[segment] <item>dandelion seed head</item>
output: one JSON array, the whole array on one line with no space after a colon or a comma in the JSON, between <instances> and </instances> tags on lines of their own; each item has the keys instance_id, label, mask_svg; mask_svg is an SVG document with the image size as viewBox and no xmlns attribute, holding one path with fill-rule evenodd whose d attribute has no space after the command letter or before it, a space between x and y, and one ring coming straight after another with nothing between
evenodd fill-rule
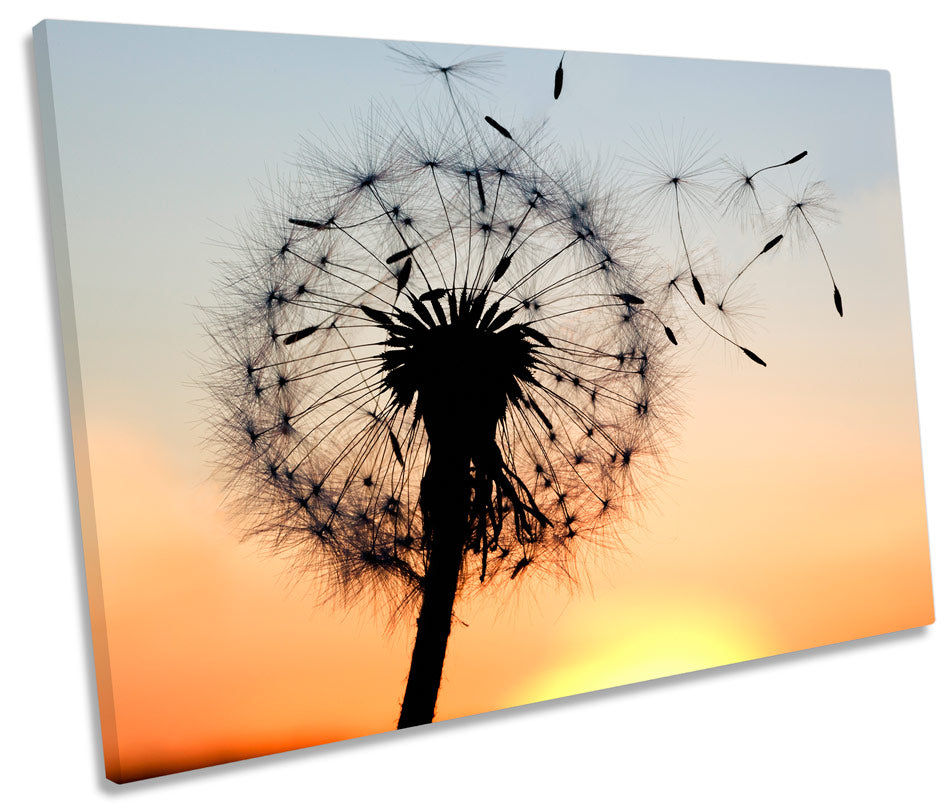
<instances>
[{"instance_id":1,"label":"dandelion seed head","mask_svg":"<svg viewBox=\"0 0 950 812\"><path fill-rule=\"evenodd\" d=\"M357 136L303 146L295 179L281 183L237 247L210 324L220 362L209 386L220 407L215 429L232 495L253 533L294 557L299 570L315 577L328 597L396 596L401 604L418 595L432 555L431 502L437 465L454 454L467 471L467 537L461 587L564 571L583 544L605 538L636 494L631 482L648 474L672 380L666 368L668 307L654 263L630 220L630 202L592 169L564 157L538 129L513 125L511 140L490 132L476 138L457 121L455 110L411 111L400 118L377 111L356 123ZM411 69L460 82L479 65L442 65L396 49ZM676 186L697 185L703 174L690 160L677 173Z\"/></svg>"}]
</instances>

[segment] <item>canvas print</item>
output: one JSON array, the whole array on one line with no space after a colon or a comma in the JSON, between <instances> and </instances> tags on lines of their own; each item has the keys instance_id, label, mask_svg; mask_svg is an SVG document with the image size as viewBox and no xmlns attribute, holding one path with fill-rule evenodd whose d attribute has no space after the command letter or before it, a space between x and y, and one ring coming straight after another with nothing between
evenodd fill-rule
<instances>
[{"instance_id":1,"label":"canvas print","mask_svg":"<svg viewBox=\"0 0 950 812\"><path fill-rule=\"evenodd\" d=\"M933 613L889 76L883 71L46 21L34 32L106 772L121 782L495 710L928 624Z\"/></svg>"}]
</instances>

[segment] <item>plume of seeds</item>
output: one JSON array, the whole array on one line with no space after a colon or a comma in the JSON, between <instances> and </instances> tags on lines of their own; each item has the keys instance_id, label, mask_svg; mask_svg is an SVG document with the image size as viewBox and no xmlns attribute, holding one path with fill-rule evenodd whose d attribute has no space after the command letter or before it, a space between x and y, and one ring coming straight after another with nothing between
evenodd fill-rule
<instances>
[{"instance_id":1,"label":"plume of seeds","mask_svg":"<svg viewBox=\"0 0 950 812\"><path fill-rule=\"evenodd\" d=\"M557 155L521 141L490 115L483 118L495 137L481 138L467 123L460 103L420 130L414 120L398 123L393 140L365 139L377 151L339 163L334 155L309 146L299 191L253 227L226 283L212 331L223 353L213 387L221 407L217 431L236 503L257 533L321 580L327 595L383 594L404 606L420 594L431 555L432 531L426 526L425 483L437 428L425 409L437 383L476 402L480 392L497 391L503 400L491 442L473 458L470 527L462 582L521 579L527 571L559 572L572 561L580 545L610 530L616 513L629 504L637 471L651 464L668 389L663 348L677 341L655 306L648 306L654 271L622 224L624 207L583 178L579 167L559 165ZM461 438L474 428L459 424L452 429Z\"/></svg>"}]
</instances>

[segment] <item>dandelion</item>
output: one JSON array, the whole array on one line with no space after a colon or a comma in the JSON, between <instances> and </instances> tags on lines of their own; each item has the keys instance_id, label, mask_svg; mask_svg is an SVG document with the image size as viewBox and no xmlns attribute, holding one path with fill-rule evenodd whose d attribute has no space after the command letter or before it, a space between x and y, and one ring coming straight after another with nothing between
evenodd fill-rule
<instances>
[{"instance_id":1,"label":"dandelion","mask_svg":"<svg viewBox=\"0 0 950 812\"><path fill-rule=\"evenodd\" d=\"M652 269L618 218L624 207L575 166L559 166L557 157L488 117L474 136L455 104L444 118L430 119L424 131L409 119L392 128L393 138L365 137L366 153L340 160L312 145L305 154L302 179L277 212L268 211L229 273L210 329L218 344L220 365L211 385L219 404L218 440L232 477L233 496L255 532L322 581L323 594L387 596L396 606L418 608L417 629L399 727L432 721L457 595L498 582L519 582L535 570L568 573L579 548L605 536L657 448L658 420L667 397L664 349L676 341L657 309L648 305Z\"/></svg>"},{"instance_id":2,"label":"dandelion","mask_svg":"<svg viewBox=\"0 0 950 812\"><path fill-rule=\"evenodd\" d=\"M657 460L665 417L673 408L670 352L681 343L670 322L680 301L707 327L762 367L766 361L709 324L692 300L706 301L697 272L706 254L683 227L693 209L708 206L712 195L707 139L691 136L680 142L671 162L645 156L640 203L655 215L671 214L687 270L666 283L644 246L645 226L630 221L631 202L605 179L547 144L543 133L477 110L460 91L482 85L489 56L439 64L419 50L392 48L401 65L445 87L446 105L392 114L376 108L335 146L308 144L300 155L298 176L266 192L260 218L248 226L207 318L215 352L207 386L214 399L214 437L233 503L253 534L315 581L323 597L379 601L416 614L416 630L398 727L420 725L433 720L458 596L521 584L541 573L571 578L577 555L610 535L619 519L636 504L637 485ZM726 290L779 241L777 236L738 273ZM555 74L555 99L563 87L563 54ZM813 200L798 209L818 210Z\"/></svg>"}]
</instances>

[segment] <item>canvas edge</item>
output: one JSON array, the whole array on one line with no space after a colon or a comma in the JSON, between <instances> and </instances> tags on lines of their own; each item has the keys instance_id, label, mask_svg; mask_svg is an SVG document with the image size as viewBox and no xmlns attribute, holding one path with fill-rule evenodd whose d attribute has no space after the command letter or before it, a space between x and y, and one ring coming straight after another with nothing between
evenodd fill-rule
<instances>
[{"instance_id":1,"label":"canvas edge","mask_svg":"<svg viewBox=\"0 0 950 812\"><path fill-rule=\"evenodd\" d=\"M112 681L93 493L73 287L68 249L66 215L55 110L48 24L44 19L33 28L33 43L38 105L41 129L52 252L56 275L68 398L68 414L72 438L85 574L84 582L87 592L105 774L110 781L122 783L119 755L114 693Z\"/></svg>"}]
</instances>

